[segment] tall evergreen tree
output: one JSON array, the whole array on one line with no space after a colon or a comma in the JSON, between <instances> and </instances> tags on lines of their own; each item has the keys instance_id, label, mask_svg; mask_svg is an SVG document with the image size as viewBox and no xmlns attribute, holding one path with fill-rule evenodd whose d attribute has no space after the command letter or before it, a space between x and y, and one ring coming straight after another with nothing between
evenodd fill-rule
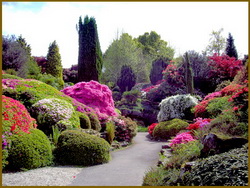
<instances>
[{"instance_id":1,"label":"tall evergreen tree","mask_svg":"<svg viewBox=\"0 0 250 188\"><path fill-rule=\"evenodd\" d=\"M78 81L87 81L94 80L98 81L100 76L102 72L102 66L103 62L102 57L102 52L101 52L96 23L95 18L86 16L84 19L84 22L82 22L82 18L80 16L78 26L77 28L79 36L79 44L78 65Z\"/></svg>"},{"instance_id":2,"label":"tall evergreen tree","mask_svg":"<svg viewBox=\"0 0 250 188\"><path fill-rule=\"evenodd\" d=\"M236 48L234 44L234 40L230 32L229 34L229 38L228 36L227 41L226 50L225 50L227 55L231 57L236 57L234 58L238 59L238 54Z\"/></svg>"},{"instance_id":3,"label":"tall evergreen tree","mask_svg":"<svg viewBox=\"0 0 250 188\"><path fill-rule=\"evenodd\" d=\"M189 57L188 53L186 52L184 55L185 72L185 78L187 90L187 93L193 94L194 92L194 86L193 77L193 73Z\"/></svg>"},{"instance_id":4,"label":"tall evergreen tree","mask_svg":"<svg viewBox=\"0 0 250 188\"><path fill-rule=\"evenodd\" d=\"M46 73L49 74L50 74L56 78L58 78L59 82L60 85L63 86L63 70L61 62L61 56L59 52L59 48L55 40L54 42L49 45L47 56L47 62Z\"/></svg>"}]
</instances>

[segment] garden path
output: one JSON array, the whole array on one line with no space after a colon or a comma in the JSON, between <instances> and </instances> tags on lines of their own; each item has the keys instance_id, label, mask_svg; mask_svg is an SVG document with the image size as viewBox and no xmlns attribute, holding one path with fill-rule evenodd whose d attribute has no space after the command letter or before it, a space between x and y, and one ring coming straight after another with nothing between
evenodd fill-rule
<instances>
[{"instance_id":1,"label":"garden path","mask_svg":"<svg viewBox=\"0 0 250 188\"><path fill-rule=\"evenodd\" d=\"M109 163L83 168L81 171L71 183L69 186L141 186L142 184L145 173L151 166L155 166L157 164L159 157L159 153L164 142L158 142L152 141L145 136L149 133L141 133L140 131L134 139L134 144L126 149L118 150L111 153L112 159Z\"/></svg>"}]
</instances>

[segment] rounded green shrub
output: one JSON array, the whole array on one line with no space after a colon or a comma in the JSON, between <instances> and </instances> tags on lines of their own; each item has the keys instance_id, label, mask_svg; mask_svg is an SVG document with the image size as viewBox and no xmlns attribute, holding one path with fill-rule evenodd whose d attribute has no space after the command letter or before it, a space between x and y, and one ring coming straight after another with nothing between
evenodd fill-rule
<instances>
[{"instance_id":1,"label":"rounded green shrub","mask_svg":"<svg viewBox=\"0 0 250 188\"><path fill-rule=\"evenodd\" d=\"M24 79L15 75L7 74L2 74L2 79L15 79L22 80Z\"/></svg>"},{"instance_id":2,"label":"rounded green shrub","mask_svg":"<svg viewBox=\"0 0 250 188\"><path fill-rule=\"evenodd\" d=\"M98 131L102 130L101 129L101 125L97 115L96 114L91 112L87 112L86 114L87 114L90 120L91 125L91 129Z\"/></svg>"},{"instance_id":3,"label":"rounded green shrub","mask_svg":"<svg viewBox=\"0 0 250 188\"><path fill-rule=\"evenodd\" d=\"M43 99L32 105L31 110L31 115L36 119L38 124L38 128L44 131L46 134L51 132L52 128L53 125L57 125L60 130L64 130L68 128L74 128L80 127L80 121L78 116L73 106L69 102L55 98L52 98L48 99Z\"/></svg>"},{"instance_id":4,"label":"rounded green shrub","mask_svg":"<svg viewBox=\"0 0 250 188\"><path fill-rule=\"evenodd\" d=\"M186 122L182 120L178 119L173 119L173 120L162 122L159 123L154 129L153 133L153 137L157 139L169 139L174 136L179 132L182 130L185 130L188 126L189 124Z\"/></svg>"},{"instance_id":5,"label":"rounded green shrub","mask_svg":"<svg viewBox=\"0 0 250 188\"><path fill-rule=\"evenodd\" d=\"M80 124L81 128L86 129L90 129L91 127L91 125L90 118L85 114L77 111L77 114L80 120Z\"/></svg>"},{"instance_id":6,"label":"rounded green shrub","mask_svg":"<svg viewBox=\"0 0 250 188\"><path fill-rule=\"evenodd\" d=\"M21 135L13 135L11 138L11 147L9 151L9 155L8 159L9 163L9 167L13 169L22 169L20 168L30 169L51 165L52 163L52 151L50 142L46 135L41 131L37 129L31 129L30 134L26 133L22 133Z\"/></svg>"},{"instance_id":7,"label":"rounded green shrub","mask_svg":"<svg viewBox=\"0 0 250 188\"><path fill-rule=\"evenodd\" d=\"M234 149L228 152L213 156L197 161L190 171L190 173L186 173L183 178L183 185L196 186L248 186L248 150L246 146L242 148Z\"/></svg>"},{"instance_id":8,"label":"rounded green shrub","mask_svg":"<svg viewBox=\"0 0 250 188\"><path fill-rule=\"evenodd\" d=\"M55 150L54 151L54 155L57 163L65 165L79 165L88 166L106 163L110 160L110 155L109 151L110 149L110 145L104 139L96 137L80 131L76 130L65 130L67 131L63 131L59 137L57 146Z\"/></svg>"}]
</instances>

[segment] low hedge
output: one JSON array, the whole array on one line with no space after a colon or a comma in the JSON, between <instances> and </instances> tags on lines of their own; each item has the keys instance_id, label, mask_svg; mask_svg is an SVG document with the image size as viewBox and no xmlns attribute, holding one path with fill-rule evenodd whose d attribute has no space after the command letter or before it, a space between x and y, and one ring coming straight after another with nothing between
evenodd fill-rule
<instances>
[{"instance_id":1,"label":"low hedge","mask_svg":"<svg viewBox=\"0 0 250 188\"><path fill-rule=\"evenodd\" d=\"M9 164L8 167L12 169L22 169L20 168L28 169L32 169L40 167L47 166L52 164L52 151L50 142L46 135L40 130L36 129L32 129L31 131L30 129L30 134L26 133L22 133L21 135L13 135L11 138L11 147L9 151L9 155L8 160Z\"/></svg>"},{"instance_id":2,"label":"low hedge","mask_svg":"<svg viewBox=\"0 0 250 188\"><path fill-rule=\"evenodd\" d=\"M56 162L63 165L79 165L88 166L106 163L110 160L110 156L109 149L110 151L110 146L107 141L103 139L96 136L93 136L83 132L76 130L65 130L67 131L63 131L59 137L57 146L53 152L55 157Z\"/></svg>"},{"instance_id":3,"label":"low hedge","mask_svg":"<svg viewBox=\"0 0 250 188\"><path fill-rule=\"evenodd\" d=\"M174 136L179 132L182 130L185 130L188 125L190 125L186 122L182 120L178 119L171 119L173 120L162 122L160 122L154 129L153 133L153 137L156 139L169 139Z\"/></svg>"}]
</instances>

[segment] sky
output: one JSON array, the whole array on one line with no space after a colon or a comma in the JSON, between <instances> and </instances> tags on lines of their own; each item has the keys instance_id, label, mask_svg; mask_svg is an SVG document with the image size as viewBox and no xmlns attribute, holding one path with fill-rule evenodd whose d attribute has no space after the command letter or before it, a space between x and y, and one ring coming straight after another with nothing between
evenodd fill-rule
<instances>
[{"instance_id":1,"label":"sky","mask_svg":"<svg viewBox=\"0 0 250 188\"><path fill-rule=\"evenodd\" d=\"M78 34L76 28L80 16L84 17L87 15L96 19L99 38L102 52L104 53L115 38L116 39L122 33L127 33L134 38L144 34L146 32L155 31L160 35L162 39L168 42L168 45L175 49L175 57L182 55L187 51L192 50L201 53L209 43L210 35L213 31L217 31L223 28L222 36L228 38L229 31L232 34L236 48L241 59L248 51L248 2L2 2L2 34L6 36L9 35L22 36L31 47L33 56L47 56L49 44L56 40L62 60L62 64L64 68L68 68L77 63L78 55Z\"/></svg>"}]
</instances>

